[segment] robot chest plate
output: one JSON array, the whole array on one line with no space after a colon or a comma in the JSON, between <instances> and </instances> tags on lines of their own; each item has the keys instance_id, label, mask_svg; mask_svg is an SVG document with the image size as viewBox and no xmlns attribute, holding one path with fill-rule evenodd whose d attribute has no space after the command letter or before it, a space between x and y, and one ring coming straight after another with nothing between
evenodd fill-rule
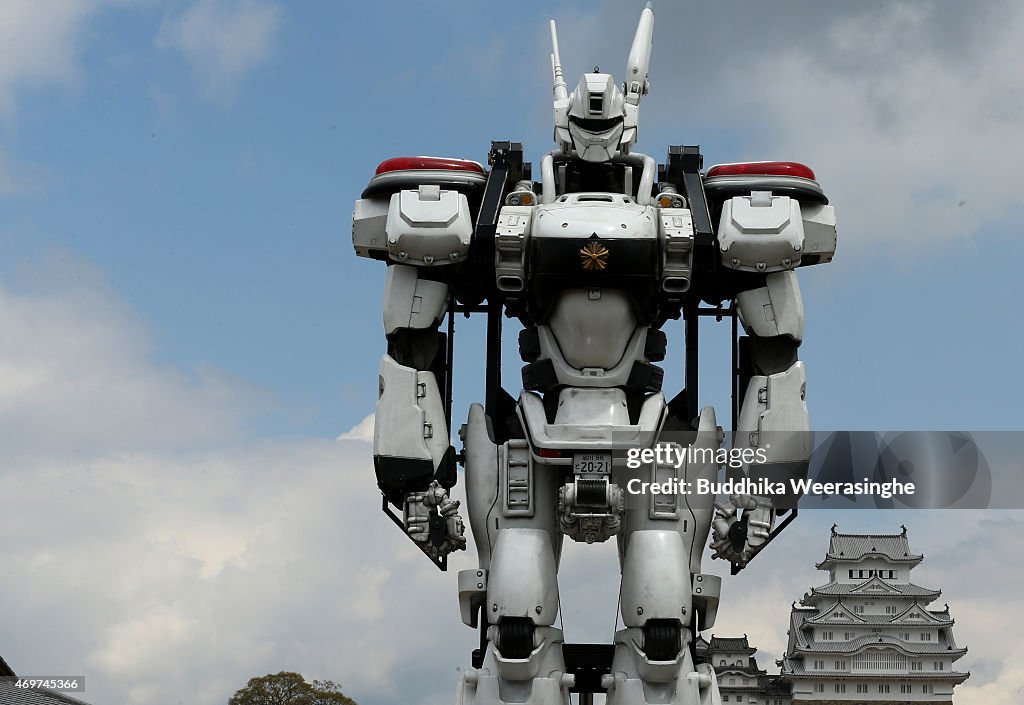
<instances>
[{"instance_id":1,"label":"robot chest plate","mask_svg":"<svg viewBox=\"0 0 1024 705\"><path fill-rule=\"evenodd\" d=\"M639 205L621 194L570 194L555 203L538 207L533 219L531 236L526 261L529 277L534 280L555 277L560 278L564 287L586 286L628 288L632 279L657 279L660 268L659 238L654 208Z\"/></svg>"},{"instance_id":2,"label":"robot chest plate","mask_svg":"<svg viewBox=\"0 0 1024 705\"><path fill-rule=\"evenodd\" d=\"M498 288L514 297L527 300L531 309L543 318L551 299L563 290L586 288L617 289L628 292L645 319L657 305L656 301L662 294L677 295L689 288L692 253L693 231L688 210L641 206L628 195L609 193L576 193L563 195L553 203L532 207L507 206L501 210L496 236L496 271Z\"/></svg>"}]
</instances>

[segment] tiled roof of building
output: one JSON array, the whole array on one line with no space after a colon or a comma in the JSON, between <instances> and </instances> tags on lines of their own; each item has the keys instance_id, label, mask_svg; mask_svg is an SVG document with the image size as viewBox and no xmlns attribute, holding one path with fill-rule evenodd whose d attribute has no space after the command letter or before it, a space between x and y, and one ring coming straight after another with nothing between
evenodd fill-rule
<instances>
[{"instance_id":1,"label":"tiled roof of building","mask_svg":"<svg viewBox=\"0 0 1024 705\"><path fill-rule=\"evenodd\" d=\"M750 647L747 636L739 637L719 637L712 635L709 645L709 651L727 651L738 652L742 651L752 653L756 652L755 648Z\"/></svg>"},{"instance_id":2,"label":"tiled roof of building","mask_svg":"<svg viewBox=\"0 0 1024 705\"><path fill-rule=\"evenodd\" d=\"M941 590L933 590L911 583L892 583L875 576L856 584L837 582L832 582L819 587L812 587L811 595L834 596L853 596L871 594L901 597L928 597L935 598L941 595Z\"/></svg>"},{"instance_id":3,"label":"tiled roof of building","mask_svg":"<svg viewBox=\"0 0 1024 705\"><path fill-rule=\"evenodd\" d=\"M871 615L861 614L857 616L860 617L864 625L883 625L902 626L907 624L914 625L913 621L906 622L899 619L899 615ZM852 622L836 619L831 619L823 618L814 620L814 624L837 626L850 626ZM937 623L930 623L931 626L950 626L954 624L956 620L940 618ZM919 625L923 622L915 622Z\"/></svg>"},{"instance_id":4,"label":"tiled roof of building","mask_svg":"<svg viewBox=\"0 0 1024 705\"><path fill-rule=\"evenodd\" d=\"M790 687L782 679L781 674L769 676L761 676L758 680L758 687L765 695L772 696L790 696Z\"/></svg>"},{"instance_id":5,"label":"tiled roof of building","mask_svg":"<svg viewBox=\"0 0 1024 705\"><path fill-rule=\"evenodd\" d=\"M818 614L818 609L797 606L794 602L790 618L790 627L788 630L788 641L787 652L791 654L794 650L807 647L810 643L803 631L802 627L805 621L813 617Z\"/></svg>"},{"instance_id":6,"label":"tiled roof of building","mask_svg":"<svg viewBox=\"0 0 1024 705\"><path fill-rule=\"evenodd\" d=\"M948 609L941 611L926 610L915 601L905 608L898 614L876 615L856 613L847 608L840 598L827 607L820 607L817 615L808 617L804 620L804 624L847 626L858 624L869 625L889 625L896 626L928 624L932 626L951 626L956 622L949 615ZM920 614L925 617L916 620L908 617L912 614ZM843 615L838 617L833 616L838 609Z\"/></svg>"},{"instance_id":7,"label":"tiled roof of building","mask_svg":"<svg viewBox=\"0 0 1024 705\"><path fill-rule=\"evenodd\" d=\"M821 653L851 653L875 644L889 645L911 654L945 654L955 656L954 660L965 654L968 649L958 647L953 638L951 629L943 624L936 625L932 623L927 626L938 626L938 642L907 642L894 636L876 633L865 635L849 641L835 642L819 642L811 639L809 622L824 612L816 609L798 606L794 603L791 613L786 653L790 655ZM948 617L948 610L937 614ZM920 610L919 606L911 608ZM897 623L891 625L896 628Z\"/></svg>"},{"instance_id":8,"label":"tiled roof of building","mask_svg":"<svg viewBox=\"0 0 1024 705\"><path fill-rule=\"evenodd\" d=\"M753 666L738 666L732 665L720 666L716 666L712 663L715 668L716 674L721 675L727 673L733 673L756 677L766 674L766 671L757 668L755 663Z\"/></svg>"},{"instance_id":9,"label":"tiled roof of building","mask_svg":"<svg viewBox=\"0 0 1024 705\"><path fill-rule=\"evenodd\" d=\"M881 556L893 562L920 562L924 557L919 554L913 554L910 550L905 527L900 534L848 534L838 533L833 525L829 548L824 562L818 565L819 568L831 561L854 561L867 556Z\"/></svg>"},{"instance_id":10,"label":"tiled roof of building","mask_svg":"<svg viewBox=\"0 0 1024 705\"><path fill-rule=\"evenodd\" d=\"M848 608L843 604L841 599L837 599L829 605L820 607L818 612L815 616L808 615L803 623L822 624L839 624L846 625L866 623L865 616L854 612ZM835 616L838 611L840 616Z\"/></svg>"},{"instance_id":11,"label":"tiled roof of building","mask_svg":"<svg viewBox=\"0 0 1024 705\"><path fill-rule=\"evenodd\" d=\"M966 653L966 649L957 647L952 641L944 638L944 634L940 632L939 642L908 642L896 637L883 634L869 634L848 641L834 642L812 642L802 646L797 645L796 650L808 653L851 653L859 651L870 646L884 645L893 647L910 655L927 654L943 654L960 656Z\"/></svg>"}]
</instances>

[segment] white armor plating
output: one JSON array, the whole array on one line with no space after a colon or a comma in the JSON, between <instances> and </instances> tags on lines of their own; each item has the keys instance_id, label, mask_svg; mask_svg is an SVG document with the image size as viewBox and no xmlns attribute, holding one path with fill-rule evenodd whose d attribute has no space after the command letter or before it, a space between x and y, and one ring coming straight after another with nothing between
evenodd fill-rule
<instances>
[{"instance_id":1,"label":"white armor plating","mask_svg":"<svg viewBox=\"0 0 1024 705\"><path fill-rule=\"evenodd\" d=\"M771 272L793 268L799 264L804 242L804 237L799 202L786 196L773 196L771 192L755 192L748 196L734 197L724 204L719 229L719 237L723 260L732 268L741 270Z\"/></svg>"},{"instance_id":2,"label":"white armor plating","mask_svg":"<svg viewBox=\"0 0 1024 705\"><path fill-rule=\"evenodd\" d=\"M466 196L455 191L442 190L436 185L421 185L417 191L403 190L391 196L386 225L388 252L392 259L399 262L422 265L443 264L456 261L465 256L468 251L472 229L472 224Z\"/></svg>"},{"instance_id":3,"label":"white armor plating","mask_svg":"<svg viewBox=\"0 0 1024 705\"><path fill-rule=\"evenodd\" d=\"M542 157L540 184L533 184L528 169L492 182L479 164L432 160L391 174L382 166L353 212L353 244L358 254L388 262L383 323L390 345L381 365L374 444L378 481L387 501L400 508L407 533L434 559L465 546L459 504L446 494L455 480L443 389L455 370L438 329L450 305L468 314L487 299L489 326L505 310L526 325L520 337L524 387L517 400L488 393L487 407L474 403L460 432L468 515L480 568L459 572L458 591L462 622L485 630L487 646L460 679L456 705L566 705L577 678L558 628L558 570L564 536L585 543L617 541L622 578L619 608L624 628L617 632L600 683L610 705L721 705L713 667L692 661L690 646L697 632L716 623L721 580L700 570L709 536L715 555L744 567L771 539L778 508L766 497L627 492L631 484L694 486L719 479L723 434L712 408L698 408L695 389L668 402L661 391L666 342L663 323L682 314L690 327L702 302L731 301L748 337L743 392L732 449L758 449L767 462L732 470L748 477L775 472L799 477L810 457L804 367L795 354L804 334L803 306L794 268L829 261L835 249L835 214L814 178L733 170L716 177L717 199L710 209L697 152L675 151L661 169L650 156L634 153L640 100L647 92L654 17L649 2L640 17L622 85L597 70L585 74L570 95L564 80L553 21L551 26L555 149ZM671 432L682 432L690 452L671 464L658 461L630 470L622 449L651 449Z\"/></svg>"},{"instance_id":4,"label":"white armor plating","mask_svg":"<svg viewBox=\"0 0 1024 705\"><path fill-rule=\"evenodd\" d=\"M613 425L602 422L603 414L584 418L584 409L576 408L570 417L568 412L554 423L547 422L545 409L539 396L534 393L524 391L520 397L517 412L531 445L535 458L540 459L536 452L540 448L563 451L582 450L592 450L611 452L615 444L625 444L639 443L657 433L662 427L665 415L664 397L659 393L651 395L644 401L636 423ZM570 465L572 460L568 457L545 458L549 465ZM572 389L565 389L562 394L572 394Z\"/></svg>"},{"instance_id":5,"label":"white armor plating","mask_svg":"<svg viewBox=\"0 0 1024 705\"><path fill-rule=\"evenodd\" d=\"M384 355L381 362L379 382L379 396L376 409L374 435L374 455L379 456L429 460L436 465L448 448L449 443L445 433L446 425L441 395L433 374L397 364L389 355Z\"/></svg>"},{"instance_id":6,"label":"white armor plating","mask_svg":"<svg viewBox=\"0 0 1024 705\"><path fill-rule=\"evenodd\" d=\"M766 277L766 286L741 292L737 296L737 306L740 319L748 332L761 337L772 337L784 335L798 342L803 340L804 317L802 300L795 272L780 272L771 274Z\"/></svg>"},{"instance_id":7,"label":"white armor plating","mask_svg":"<svg viewBox=\"0 0 1024 705\"><path fill-rule=\"evenodd\" d=\"M415 268L410 266L395 265L388 268L386 276L383 309L384 330L386 335L390 335L401 329L423 329L437 327L447 309L448 289L445 283L420 279Z\"/></svg>"},{"instance_id":8,"label":"white armor plating","mask_svg":"<svg viewBox=\"0 0 1024 705\"><path fill-rule=\"evenodd\" d=\"M663 207L659 209L659 234L663 256L663 270L661 284L663 291L675 294L684 292L689 289L692 266L693 228L691 212L682 206L682 200L678 195L665 193L659 196L659 203L664 197L675 207Z\"/></svg>"},{"instance_id":9,"label":"white armor plating","mask_svg":"<svg viewBox=\"0 0 1024 705\"><path fill-rule=\"evenodd\" d=\"M785 372L769 375L756 375L751 378L747 388L737 430L750 447L764 446L769 462L790 462L806 459L810 454L808 413L805 398L805 369L802 362L796 362Z\"/></svg>"}]
</instances>

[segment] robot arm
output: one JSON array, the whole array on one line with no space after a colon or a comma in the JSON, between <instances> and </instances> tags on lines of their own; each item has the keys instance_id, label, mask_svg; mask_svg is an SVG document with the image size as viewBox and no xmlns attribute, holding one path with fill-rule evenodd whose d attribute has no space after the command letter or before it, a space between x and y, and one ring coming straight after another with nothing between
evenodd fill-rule
<instances>
[{"instance_id":1,"label":"robot arm","mask_svg":"<svg viewBox=\"0 0 1024 705\"><path fill-rule=\"evenodd\" d=\"M832 261L836 245L836 216L810 168L794 162L755 162L716 166L708 170L704 183L706 193L722 204L717 236L722 265L750 277L754 285L736 294L736 307L748 337L741 340L741 385L746 384L735 435L735 449L756 451L757 460L744 466L738 474L756 483L783 483L784 495L774 497L755 494L733 495L728 502L718 504L713 527L715 557L726 558L742 568L770 539L778 510L796 507L791 480L806 478L811 450L808 415L805 399L805 370L796 353L803 336L803 305L794 268Z\"/></svg>"},{"instance_id":2,"label":"robot arm","mask_svg":"<svg viewBox=\"0 0 1024 705\"><path fill-rule=\"evenodd\" d=\"M446 374L446 339L437 329L448 306L451 269L466 258L472 232L472 216L465 191L481 187L485 180L482 167L475 162L433 157L395 158L382 163L353 212L353 245L358 255L389 262L383 300L383 320L388 349L381 361L374 438L374 463L378 485L385 498L384 508L432 560L442 566L445 554L466 547L458 502L450 499L447 492L456 482L455 453L449 442L449 423L442 394ZM388 509L388 503L403 511L401 521Z\"/></svg>"},{"instance_id":3,"label":"robot arm","mask_svg":"<svg viewBox=\"0 0 1024 705\"><path fill-rule=\"evenodd\" d=\"M797 359L797 350L803 338L803 305L795 272L785 271L767 275L765 286L743 292L737 296L737 307L745 330L750 373L743 399L736 431L735 448L755 450L758 460L741 469L742 475L755 482L783 483L788 491L791 480L806 477L811 451L808 414L805 398L805 365ZM796 499L789 493L780 501L769 496L735 495L726 503L716 503L713 547L717 556L743 566L768 542L779 508L793 508Z\"/></svg>"},{"instance_id":4,"label":"robot arm","mask_svg":"<svg viewBox=\"0 0 1024 705\"><path fill-rule=\"evenodd\" d=\"M456 483L455 454L449 442L448 425L437 375L443 371L444 339L437 328L447 309L448 287L445 283L422 278L416 267L394 264L388 267L385 286L383 320L389 347L381 362L374 434L374 462L378 485L388 501L403 510L404 525L409 535L431 557L436 558L465 547L462 520L458 513L459 502L448 499L447 490Z\"/></svg>"},{"instance_id":5,"label":"robot arm","mask_svg":"<svg viewBox=\"0 0 1024 705\"><path fill-rule=\"evenodd\" d=\"M387 498L398 507L405 492L425 490L430 481L436 479L449 486L454 483L454 463L448 437L444 407L437 377L439 356L443 354L442 338L437 328L447 308L448 288L446 283L421 279L415 267L395 264L388 267L384 293L383 318L388 350L381 362L375 422L374 455L378 484Z\"/></svg>"}]
</instances>

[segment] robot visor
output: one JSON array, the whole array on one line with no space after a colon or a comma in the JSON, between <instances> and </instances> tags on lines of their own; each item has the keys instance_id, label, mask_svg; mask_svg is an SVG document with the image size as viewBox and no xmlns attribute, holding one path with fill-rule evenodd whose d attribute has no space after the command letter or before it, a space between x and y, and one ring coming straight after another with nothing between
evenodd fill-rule
<instances>
[{"instance_id":1,"label":"robot visor","mask_svg":"<svg viewBox=\"0 0 1024 705\"><path fill-rule=\"evenodd\" d=\"M609 118L579 118L571 116L570 121L583 130L592 133L601 133L609 131L622 124L623 118L620 116Z\"/></svg>"}]
</instances>

